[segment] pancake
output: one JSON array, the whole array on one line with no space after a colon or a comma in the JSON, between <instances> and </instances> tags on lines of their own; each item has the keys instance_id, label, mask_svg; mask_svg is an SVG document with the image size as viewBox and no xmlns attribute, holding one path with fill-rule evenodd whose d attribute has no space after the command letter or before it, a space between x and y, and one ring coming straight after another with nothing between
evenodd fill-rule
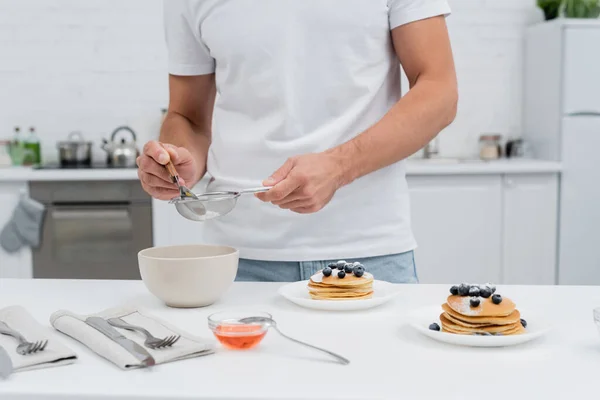
<instances>
[{"instance_id":1,"label":"pancake","mask_svg":"<svg viewBox=\"0 0 600 400\"><path fill-rule=\"evenodd\" d=\"M343 278L339 278L335 272L326 278L320 271L311 277L307 285L309 293L312 299L319 300L355 300L371 298L373 294L372 288L374 279L372 274L365 272L363 276L359 277L349 273Z\"/></svg>"},{"instance_id":2,"label":"pancake","mask_svg":"<svg viewBox=\"0 0 600 400\"><path fill-rule=\"evenodd\" d=\"M448 304L443 304L442 309L453 318L464 323L474 325L501 325L512 324L520 321L521 316L519 311L515 309L512 313L506 316L500 317L485 317L481 316L477 317L467 316L461 314L452 309Z\"/></svg>"},{"instance_id":3,"label":"pancake","mask_svg":"<svg viewBox=\"0 0 600 400\"><path fill-rule=\"evenodd\" d=\"M504 333L514 331L517 326L517 323L509 325L499 325L483 327L471 328L455 324L453 322L446 318L445 314L441 314L440 319L442 326L455 332L476 333Z\"/></svg>"},{"instance_id":4,"label":"pancake","mask_svg":"<svg viewBox=\"0 0 600 400\"><path fill-rule=\"evenodd\" d=\"M362 300L372 298L373 293L371 290L371 292L363 294L356 296L332 297L327 295L325 296L320 295L312 293L309 293L312 299L317 300L329 300L333 301L354 300Z\"/></svg>"},{"instance_id":5,"label":"pancake","mask_svg":"<svg viewBox=\"0 0 600 400\"><path fill-rule=\"evenodd\" d=\"M517 326L513 328L510 330L500 333L496 334L497 335L508 336L510 335L523 334L527 332L525 328L524 329L521 325L517 325ZM472 332L458 331L451 328L447 326L442 325L441 330L443 332L445 332L454 334L469 335L473 335L477 333Z\"/></svg>"},{"instance_id":6,"label":"pancake","mask_svg":"<svg viewBox=\"0 0 600 400\"><path fill-rule=\"evenodd\" d=\"M510 315L515 311L516 307L515 303L511 300L505 297L500 304L494 304L491 298L480 298L480 305L476 307L471 307L470 302L470 297L468 296L451 295L447 299L447 304L457 313L463 316L472 317L504 317Z\"/></svg>"},{"instance_id":7,"label":"pancake","mask_svg":"<svg viewBox=\"0 0 600 400\"><path fill-rule=\"evenodd\" d=\"M365 272L363 276L357 277L352 274L346 274L344 278L339 278L335 272L331 275L327 277L324 276L320 270L319 272L312 276L309 281L309 284L321 285L339 287L350 287L363 285L368 284L372 284L374 278L372 274Z\"/></svg>"}]
</instances>

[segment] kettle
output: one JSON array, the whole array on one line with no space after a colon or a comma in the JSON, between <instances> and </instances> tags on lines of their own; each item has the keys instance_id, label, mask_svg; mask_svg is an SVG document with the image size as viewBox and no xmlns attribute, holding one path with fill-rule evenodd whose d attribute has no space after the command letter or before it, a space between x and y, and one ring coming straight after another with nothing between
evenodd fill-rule
<instances>
[{"instance_id":1,"label":"kettle","mask_svg":"<svg viewBox=\"0 0 600 400\"><path fill-rule=\"evenodd\" d=\"M110 142L105 139L103 139L102 149L107 152L107 163L112 166L116 167L127 168L136 167L136 160L139 155L140 154L136 144L136 134L132 129L126 126L121 126L112 131ZM118 143L115 139L117 134L122 131L128 131L132 137L132 141L126 142L123 137Z\"/></svg>"}]
</instances>

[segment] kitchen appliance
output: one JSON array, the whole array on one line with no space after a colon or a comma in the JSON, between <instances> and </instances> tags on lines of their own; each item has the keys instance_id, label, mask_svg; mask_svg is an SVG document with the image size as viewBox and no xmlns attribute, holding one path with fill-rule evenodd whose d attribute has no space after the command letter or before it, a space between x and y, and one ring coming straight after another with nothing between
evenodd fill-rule
<instances>
[{"instance_id":1,"label":"kitchen appliance","mask_svg":"<svg viewBox=\"0 0 600 400\"><path fill-rule=\"evenodd\" d=\"M59 153L60 164L65 166L76 165L90 165L92 161L92 142L84 140L81 132L76 131L70 133L66 141L57 142L57 146Z\"/></svg>"},{"instance_id":2,"label":"kitchen appliance","mask_svg":"<svg viewBox=\"0 0 600 400\"><path fill-rule=\"evenodd\" d=\"M600 21L588 21L584 24L577 20L563 19L529 27L526 34L526 65L524 81L524 139L528 140L536 157L560 162L562 167L560 182L559 206L558 261L558 284L583 285L600 285L600 252L598 248L600 237L600 169L598 153L600 148L600 52L590 52L590 45L600 43Z\"/></svg>"},{"instance_id":3,"label":"kitchen appliance","mask_svg":"<svg viewBox=\"0 0 600 400\"><path fill-rule=\"evenodd\" d=\"M103 139L102 149L107 152L107 164L113 165L118 167L127 168L136 167L136 160L139 155L139 151L136 144L136 134L132 129L126 126L122 126L115 129L111 135L110 141ZM125 131L129 133L133 141L128 142L123 138L119 141L116 140L117 136L121 131Z\"/></svg>"},{"instance_id":4,"label":"kitchen appliance","mask_svg":"<svg viewBox=\"0 0 600 400\"><path fill-rule=\"evenodd\" d=\"M152 246L152 208L150 196L145 193L137 181L60 181L56 182L40 181L31 181L30 186L30 196L45 205L46 209L42 232L41 245L36 249L32 249L34 278L69 279L140 279L137 256L138 251Z\"/></svg>"}]
</instances>

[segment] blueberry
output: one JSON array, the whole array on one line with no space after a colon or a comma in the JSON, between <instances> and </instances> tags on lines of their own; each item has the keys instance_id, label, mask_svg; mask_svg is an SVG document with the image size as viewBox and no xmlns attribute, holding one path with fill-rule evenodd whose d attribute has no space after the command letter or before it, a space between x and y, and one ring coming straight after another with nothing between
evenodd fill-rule
<instances>
[{"instance_id":1,"label":"blueberry","mask_svg":"<svg viewBox=\"0 0 600 400\"><path fill-rule=\"evenodd\" d=\"M342 279L345 278L346 274L344 270L340 270L337 275L338 277L338 278Z\"/></svg>"},{"instance_id":2,"label":"blueberry","mask_svg":"<svg viewBox=\"0 0 600 400\"><path fill-rule=\"evenodd\" d=\"M458 295L459 291L458 286L455 285L450 288L450 293L453 295Z\"/></svg>"},{"instance_id":3,"label":"blueberry","mask_svg":"<svg viewBox=\"0 0 600 400\"><path fill-rule=\"evenodd\" d=\"M344 268L345 273L348 274L352 273L353 269L353 264L346 264Z\"/></svg>"},{"instance_id":4,"label":"blueberry","mask_svg":"<svg viewBox=\"0 0 600 400\"><path fill-rule=\"evenodd\" d=\"M484 287L480 289L480 296L484 298L489 298L492 294L492 293L491 289L487 288L488 287Z\"/></svg>"},{"instance_id":5,"label":"blueberry","mask_svg":"<svg viewBox=\"0 0 600 400\"><path fill-rule=\"evenodd\" d=\"M527 321L523 319L520 319L521 325L522 323L523 328L526 328L527 326Z\"/></svg>"},{"instance_id":6,"label":"blueberry","mask_svg":"<svg viewBox=\"0 0 600 400\"><path fill-rule=\"evenodd\" d=\"M341 260L336 263L337 269L341 270L344 269L345 265L347 264L346 261L342 260Z\"/></svg>"},{"instance_id":7,"label":"blueberry","mask_svg":"<svg viewBox=\"0 0 600 400\"><path fill-rule=\"evenodd\" d=\"M432 330L436 331L440 331L441 328L440 327L437 323L433 323L429 325L429 329Z\"/></svg>"},{"instance_id":8,"label":"blueberry","mask_svg":"<svg viewBox=\"0 0 600 400\"><path fill-rule=\"evenodd\" d=\"M474 297L478 297L480 294L480 288L477 286L471 286L469 290L469 296Z\"/></svg>"},{"instance_id":9,"label":"blueberry","mask_svg":"<svg viewBox=\"0 0 600 400\"><path fill-rule=\"evenodd\" d=\"M364 272L364 267L361 265L357 266L356 265L353 269L353 272L356 277L361 277L363 276L365 271Z\"/></svg>"},{"instance_id":10,"label":"blueberry","mask_svg":"<svg viewBox=\"0 0 600 400\"><path fill-rule=\"evenodd\" d=\"M332 275L332 269L329 267L325 267L322 272L324 276L328 277Z\"/></svg>"},{"instance_id":11,"label":"blueberry","mask_svg":"<svg viewBox=\"0 0 600 400\"><path fill-rule=\"evenodd\" d=\"M473 307L478 307L480 304L480 299L477 297L472 297L470 300L470 306Z\"/></svg>"},{"instance_id":12,"label":"blueberry","mask_svg":"<svg viewBox=\"0 0 600 400\"><path fill-rule=\"evenodd\" d=\"M492 302L495 304L500 304L502 302L502 298L501 295L497 294L493 294L495 295L492 295Z\"/></svg>"},{"instance_id":13,"label":"blueberry","mask_svg":"<svg viewBox=\"0 0 600 400\"><path fill-rule=\"evenodd\" d=\"M470 286L468 284L462 283L464 284L460 284L458 288L458 294L461 296L466 296L468 295L470 290Z\"/></svg>"},{"instance_id":14,"label":"blueberry","mask_svg":"<svg viewBox=\"0 0 600 400\"><path fill-rule=\"evenodd\" d=\"M337 267L337 263L329 263L328 266L330 269L335 270Z\"/></svg>"},{"instance_id":15,"label":"blueberry","mask_svg":"<svg viewBox=\"0 0 600 400\"><path fill-rule=\"evenodd\" d=\"M490 290L493 295L496 291L496 287L493 285L489 283L486 283L484 286Z\"/></svg>"}]
</instances>

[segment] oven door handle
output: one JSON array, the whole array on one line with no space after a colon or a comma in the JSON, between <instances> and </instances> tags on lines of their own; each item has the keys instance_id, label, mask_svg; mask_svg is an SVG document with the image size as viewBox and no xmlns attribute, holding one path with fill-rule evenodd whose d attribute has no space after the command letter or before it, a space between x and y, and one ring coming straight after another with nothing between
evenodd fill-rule
<instances>
[{"instance_id":1,"label":"oven door handle","mask_svg":"<svg viewBox=\"0 0 600 400\"><path fill-rule=\"evenodd\" d=\"M58 220L99 219L105 220L108 219L129 219L129 210L126 208L106 209L90 208L72 208L56 209L56 208L51 211L52 215L52 219Z\"/></svg>"}]
</instances>

